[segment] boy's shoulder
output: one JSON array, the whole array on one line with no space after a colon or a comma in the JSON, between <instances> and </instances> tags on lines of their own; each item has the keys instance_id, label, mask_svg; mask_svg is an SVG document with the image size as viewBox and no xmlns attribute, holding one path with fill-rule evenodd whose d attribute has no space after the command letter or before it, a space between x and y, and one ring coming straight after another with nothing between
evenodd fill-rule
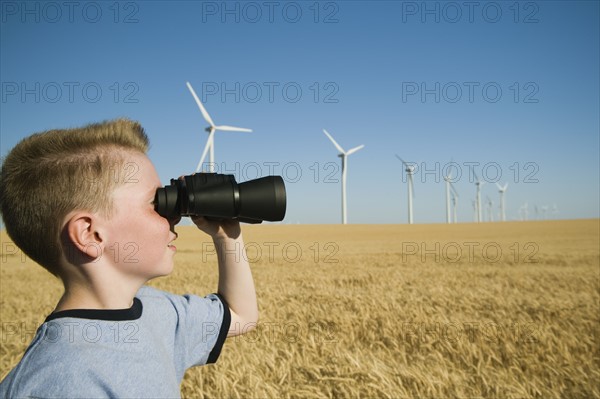
<instances>
[{"instance_id":1,"label":"boy's shoulder","mask_svg":"<svg viewBox=\"0 0 600 399\"><path fill-rule=\"evenodd\" d=\"M144 285L136 294L132 308L139 307L139 314L131 309L103 311L50 318L39 327L33 340L19 363L0 384L0 397L25 396L108 396L112 397L135 396L178 396L180 383L187 367L215 362L219 355L230 323L229 310L216 293L203 297L193 295L177 295ZM147 375L162 375L148 382ZM82 386L92 390L81 391Z\"/></svg>"},{"instance_id":2,"label":"boy's shoulder","mask_svg":"<svg viewBox=\"0 0 600 399\"><path fill-rule=\"evenodd\" d=\"M164 317L166 314L163 312L173 313L178 319L183 316L205 317L210 318L215 315L215 312L220 314L222 318L230 319L230 311L227 303L221 295L215 293L209 294L203 297L193 294L175 294L145 285L140 288L136 294L135 297L140 299L146 315L157 313Z\"/></svg>"}]
</instances>

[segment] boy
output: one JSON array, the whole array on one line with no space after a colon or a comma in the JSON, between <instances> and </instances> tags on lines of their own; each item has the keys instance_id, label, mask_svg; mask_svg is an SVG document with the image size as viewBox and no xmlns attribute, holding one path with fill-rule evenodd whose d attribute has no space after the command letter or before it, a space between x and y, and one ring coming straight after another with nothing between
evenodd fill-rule
<instances>
[{"instance_id":1,"label":"boy","mask_svg":"<svg viewBox=\"0 0 600 399\"><path fill-rule=\"evenodd\" d=\"M186 368L216 361L226 336L233 336L257 324L258 312L255 291L250 269L245 257L234 253L244 249L239 223L235 221L215 222L199 217L192 218L197 227L211 236L216 247L219 266L218 293L203 298L193 295L176 296L144 285L148 280L171 273L176 249L172 243L177 237L173 227L178 221L170 221L157 214L153 204L156 189L161 186L157 173L147 156L148 139L139 123L121 119L74 129L49 131L33 135L20 142L6 157L0 173L0 208L8 234L25 254L62 280L65 290L55 309L40 327L20 362L0 384L0 397L136 397L180 397L180 385Z\"/></svg>"}]
</instances>

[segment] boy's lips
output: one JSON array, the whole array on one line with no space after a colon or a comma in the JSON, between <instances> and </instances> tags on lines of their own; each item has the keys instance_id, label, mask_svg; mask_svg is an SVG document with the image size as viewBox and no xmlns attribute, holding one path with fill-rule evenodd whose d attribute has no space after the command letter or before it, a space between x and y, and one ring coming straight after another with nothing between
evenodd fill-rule
<instances>
[{"instance_id":1,"label":"boy's lips","mask_svg":"<svg viewBox=\"0 0 600 399\"><path fill-rule=\"evenodd\" d=\"M175 232L175 234L167 246L169 249L176 250L176 247L171 243L177 239L177 235Z\"/></svg>"}]
</instances>

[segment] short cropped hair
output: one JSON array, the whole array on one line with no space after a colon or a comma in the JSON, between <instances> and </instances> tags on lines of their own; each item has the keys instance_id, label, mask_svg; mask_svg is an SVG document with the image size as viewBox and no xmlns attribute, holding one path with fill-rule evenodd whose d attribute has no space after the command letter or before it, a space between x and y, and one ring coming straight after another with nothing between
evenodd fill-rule
<instances>
[{"instance_id":1,"label":"short cropped hair","mask_svg":"<svg viewBox=\"0 0 600 399\"><path fill-rule=\"evenodd\" d=\"M137 122L126 119L115 119L78 128L45 131L34 134L22 140L7 155L0 169L0 209L8 235L25 254L57 277L60 273L60 266L64 253L60 240L63 220L71 211L82 210L110 215L112 210L112 193L123 181L122 177L126 154L131 151L145 154L149 146L149 140L141 125Z\"/></svg>"}]
</instances>

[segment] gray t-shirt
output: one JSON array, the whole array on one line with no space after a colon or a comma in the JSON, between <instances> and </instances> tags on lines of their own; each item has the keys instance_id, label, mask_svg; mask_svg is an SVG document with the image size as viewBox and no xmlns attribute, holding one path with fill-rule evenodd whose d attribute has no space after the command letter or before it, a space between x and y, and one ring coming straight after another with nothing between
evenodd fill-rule
<instances>
[{"instance_id":1,"label":"gray t-shirt","mask_svg":"<svg viewBox=\"0 0 600 399\"><path fill-rule=\"evenodd\" d=\"M187 369L193 366L214 363L219 355L230 325L230 313L226 302L215 293L202 298L194 295L176 295L145 286L137 292L132 308L117 310L69 310L52 313L38 329L32 342L19 363L0 384L0 398L34 397L39 398L89 398L104 397L139 398L180 397L180 384Z\"/></svg>"}]
</instances>

